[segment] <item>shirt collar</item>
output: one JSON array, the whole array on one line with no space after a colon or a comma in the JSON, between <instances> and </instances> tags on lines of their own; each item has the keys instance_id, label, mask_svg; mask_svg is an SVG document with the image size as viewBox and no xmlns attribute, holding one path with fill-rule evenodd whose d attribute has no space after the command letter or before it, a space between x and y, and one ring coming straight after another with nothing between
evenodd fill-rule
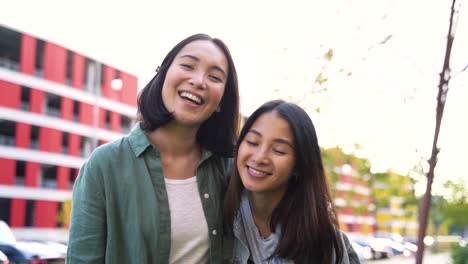
<instances>
[{"instance_id":1,"label":"shirt collar","mask_svg":"<svg viewBox=\"0 0 468 264\"><path fill-rule=\"evenodd\" d=\"M151 146L151 144L146 135L138 123L132 130L129 135L128 138L129 143L136 157L139 157L147 148Z\"/></svg>"},{"instance_id":2,"label":"shirt collar","mask_svg":"<svg viewBox=\"0 0 468 264\"><path fill-rule=\"evenodd\" d=\"M128 137L128 140L134 153L136 157L139 157L148 147L152 146L151 142L148 139L142 128L141 128L139 124L137 124L131 131ZM207 159L212 156L213 152L202 147L202 156L200 162L201 163Z\"/></svg>"}]
</instances>

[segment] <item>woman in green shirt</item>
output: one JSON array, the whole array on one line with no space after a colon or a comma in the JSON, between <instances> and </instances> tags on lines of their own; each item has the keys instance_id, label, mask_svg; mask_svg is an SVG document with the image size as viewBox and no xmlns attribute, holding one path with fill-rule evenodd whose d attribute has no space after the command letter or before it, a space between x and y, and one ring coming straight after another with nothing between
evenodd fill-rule
<instances>
[{"instance_id":1,"label":"woman in green shirt","mask_svg":"<svg viewBox=\"0 0 468 264\"><path fill-rule=\"evenodd\" d=\"M189 37L177 44L166 56L154 77L141 92L138 99L139 123L128 136L97 148L81 169L74 187L73 204L67 263L220 263L222 259L222 201L226 176L230 168L237 133L239 100L236 70L228 48L221 40L202 34L198 34Z\"/></svg>"}]
</instances>

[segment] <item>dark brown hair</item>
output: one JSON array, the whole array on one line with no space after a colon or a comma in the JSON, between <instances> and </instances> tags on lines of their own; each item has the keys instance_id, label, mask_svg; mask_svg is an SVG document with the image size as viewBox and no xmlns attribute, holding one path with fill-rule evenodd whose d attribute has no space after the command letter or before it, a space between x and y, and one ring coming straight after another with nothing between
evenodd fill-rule
<instances>
[{"instance_id":1,"label":"dark brown hair","mask_svg":"<svg viewBox=\"0 0 468 264\"><path fill-rule=\"evenodd\" d=\"M167 110L163 102L162 95L162 89L166 76L168 70L179 51L188 44L197 40L205 40L213 42L216 46L220 48L226 57L228 65L228 74L224 93L220 103L221 107L220 112L214 112L200 127L197 133L197 142L204 147L222 156L233 156L234 151L234 147L237 137L239 114L239 95L237 74L232 57L228 48L223 41L205 34L195 34L181 41L167 54L153 79L149 82L139 94L138 99L138 118L141 128L146 131L153 131L157 128L166 124L174 118L173 114Z\"/></svg>"},{"instance_id":2,"label":"dark brown hair","mask_svg":"<svg viewBox=\"0 0 468 264\"><path fill-rule=\"evenodd\" d=\"M292 260L296 263L331 263L334 251L336 258L336 263L340 263L343 257L343 249L336 214L325 175L319 146L315 129L311 120L305 111L297 105L278 100L265 103L250 116L241 131L236 148L237 151L241 143L253 124L262 114L274 111L281 118L287 121L293 133L295 145L295 155L296 159L295 170L297 177L291 177L285 194L271 215L270 229L274 232L277 226L282 227L278 246L270 258L276 257ZM232 227L239 208L244 187L236 167L232 172L224 202L224 229L232 235ZM237 157L233 163L237 165Z\"/></svg>"}]
</instances>

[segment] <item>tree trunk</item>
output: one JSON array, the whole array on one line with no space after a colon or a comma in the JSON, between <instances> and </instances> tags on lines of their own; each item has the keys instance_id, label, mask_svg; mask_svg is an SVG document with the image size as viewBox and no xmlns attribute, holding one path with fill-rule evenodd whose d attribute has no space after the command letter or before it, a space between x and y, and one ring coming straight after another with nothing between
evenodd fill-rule
<instances>
[{"instance_id":1,"label":"tree trunk","mask_svg":"<svg viewBox=\"0 0 468 264\"><path fill-rule=\"evenodd\" d=\"M452 1L449 25L445 56L442 71L440 74L440 79L438 89L436 116L436 123L431 156L429 160L429 171L427 174L427 182L426 191L421 204L421 208L419 218L418 243L418 248L416 256L416 264L422 264L424 249L424 244L423 242L427 228L428 218L431 200L431 192L434 175L434 170L437 163L437 157L439 150L437 146L441 123L448 91L448 86L450 79L450 75L451 71L450 66L450 61L451 51L454 39L453 26L456 0Z\"/></svg>"}]
</instances>

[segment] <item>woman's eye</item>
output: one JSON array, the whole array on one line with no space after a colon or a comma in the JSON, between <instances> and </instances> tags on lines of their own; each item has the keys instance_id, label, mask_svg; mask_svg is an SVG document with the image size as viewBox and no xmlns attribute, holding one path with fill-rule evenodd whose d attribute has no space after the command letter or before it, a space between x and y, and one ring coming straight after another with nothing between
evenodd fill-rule
<instances>
[{"instance_id":1,"label":"woman's eye","mask_svg":"<svg viewBox=\"0 0 468 264\"><path fill-rule=\"evenodd\" d=\"M255 146L258 145L258 144L252 141L246 140L246 143L249 145Z\"/></svg>"},{"instance_id":2,"label":"woman's eye","mask_svg":"<svg viewBox=\"0 0 468 264\"><path fill-rule=\"evenodd\" d=\"M281 155L288 154L286 152L275 149L273 149L274 152Z\"/></svg>"},{"instance_id":3,"label":"woman's eye","mask_svg":"<svg viewBox=\"0 0 468 264\"><path fill-rule=\"evenodd\" d=\"M194 67L188 64L180 64L182 67L188 69L193 70L194 68Z\"/></svg>"},{"instance_id":4,"label":"woman's eye","mask_svg":"<svg viewBox=\"0 0 468 264\"><path fill-rule=\"evenodd\" d=\"M219 77L215 75L209 75L210 77L211 78L215 80L217 82L222 82L223 80Z\"/></svg>"}]
</instances>

